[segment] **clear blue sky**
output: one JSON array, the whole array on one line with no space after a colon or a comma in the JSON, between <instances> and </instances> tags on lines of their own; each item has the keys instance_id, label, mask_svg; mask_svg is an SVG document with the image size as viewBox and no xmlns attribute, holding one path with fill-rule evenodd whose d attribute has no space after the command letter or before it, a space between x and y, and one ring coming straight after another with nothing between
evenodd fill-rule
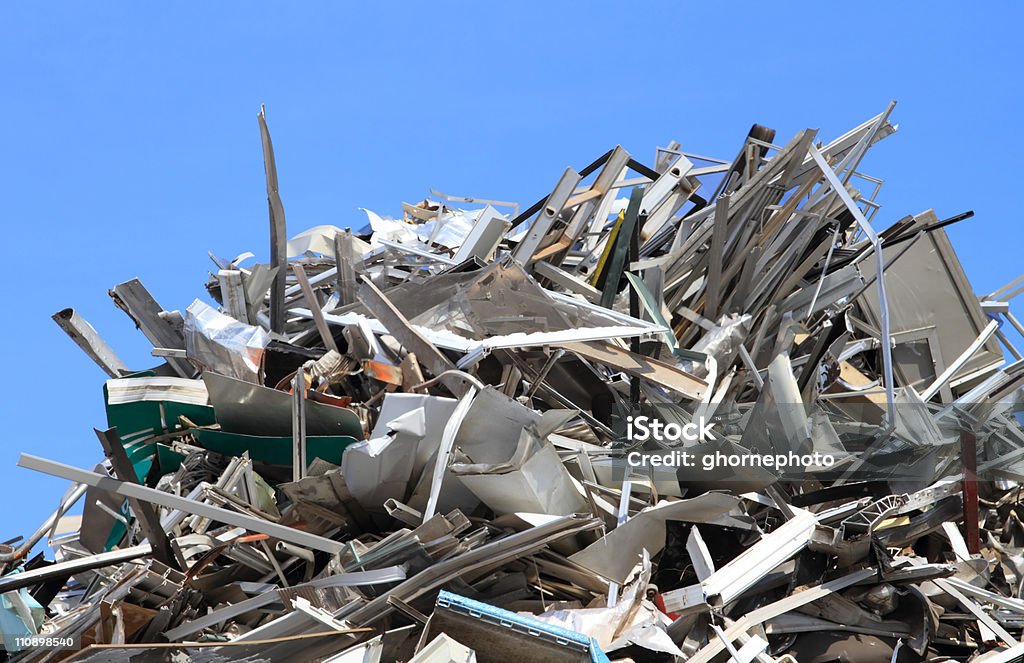
<instances>
[{"instance_id":1,"label":"clear blue sky","mask_svg":"<svg viewBox=\"0 0 1024 663\"><path fill-rule=\"evenodd\" d=\"M203 292L211 252L232 257L248 249L267 259L268 220L256 113L266 103L290 234L316 224L363 225L358 206L398 215L401 201L417 201L432 187L454 194L532 202L548 192L565 166L580 167L618 143L649 163L656 147L674 139L693 152L732 159L753 121L776 128L779 142L810 126L829 140L899 100L893 119L901 130L874 148L861 170L885 179L877 226L931 207L943 218L973 208L978 215L949 233L977 291L989 292L1023 271L1018 142L1022 117L1022 5L1015 3L786 3L722 2L454 3L349 3L225 2L145 6L135 3L0 4L0 128L0 175L7 285L2 317L4 439L0 449L0 540L31 532L55 505L66 483L14 466L20 450L87 467L102 456L91 427L104 427L101 388L105 376L49 319L67 305L77 308L131 366L150 366L149 345L105 294L116 283L138 276L167 309L182 309Z\"/></svg>"}]
</instances>

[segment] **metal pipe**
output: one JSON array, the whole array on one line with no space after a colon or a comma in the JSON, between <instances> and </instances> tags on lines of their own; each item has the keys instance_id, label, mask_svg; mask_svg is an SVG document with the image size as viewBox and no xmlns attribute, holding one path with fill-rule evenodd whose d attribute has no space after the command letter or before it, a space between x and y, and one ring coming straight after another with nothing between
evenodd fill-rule
<instances>
[{"instance_id":1,"label":"metal pipe","mask_svg":"<svg viewBox=\"0 0 1024 663\"><path fill-rule=\"evenodd\" d=\"M291 556L300 558L309 562L314 562L314 553L310 550L293 545L283 541L277 541L275 547L275 551L284 553Z\"/></svg>"},{"instance_id":2,"label":"metal pipe","mask_svg":"<svg viewBox=\"0 0 1024 663\"><path fill-rule=\"evenodd\" d=\"M0 562L9 562L19 559L27 554L47 533L54 529L60 519L85 493L88 487L84 484L75 484L68 495L46 521L19 547L9 552L0 552Z\"/></svg>"}]
</instances>

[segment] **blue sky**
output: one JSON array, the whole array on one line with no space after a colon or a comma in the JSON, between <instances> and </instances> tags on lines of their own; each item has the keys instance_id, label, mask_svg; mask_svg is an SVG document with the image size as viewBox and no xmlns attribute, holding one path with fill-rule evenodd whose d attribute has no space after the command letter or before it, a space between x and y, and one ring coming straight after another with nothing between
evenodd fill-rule
<instances>
[{"instance_id":1,"label":"blue sky","mask_svg":"<svg viewBox=\"0 0 1024 663\"><path fill-rule=\"evenodd\" d=\"M211 252L229 258L249 249L265 260L268 252L267 211L256 113L266 103L290 234L317 224L363 225L358 206L398 215L402 201L419 201L431 186L447 193L530 203L548 192L565 166L580 167L618 143L650 164L655 147L676 139L689 151L732 159L752 122L774 127L780 143L809 126L827 141L899 100L893 116L901 131L874 148L861 170L886 180L876 223L881 228L907 214L934 207L941 219L972 208L978 215L949 232L977 292L988 292L1023 272L1017 144L1022 114L1020 3L906 3L449 3L384 3L373 9L353 3L178 3L159 7L112 3L0 4L0 103L2 214L8 268L1 331L4 374L0 403L7 433L0 447L0 540L31 532L56 504L66 483L14 466L21 450L86 467L102 456L91 427L104 427L101 388L105 375L49 320L52 312L74 305L132 367L153 365L147 342L105 294L115 284L138 276L166 309L182 309L203 292Z\"/></svg>"}]
</instances>

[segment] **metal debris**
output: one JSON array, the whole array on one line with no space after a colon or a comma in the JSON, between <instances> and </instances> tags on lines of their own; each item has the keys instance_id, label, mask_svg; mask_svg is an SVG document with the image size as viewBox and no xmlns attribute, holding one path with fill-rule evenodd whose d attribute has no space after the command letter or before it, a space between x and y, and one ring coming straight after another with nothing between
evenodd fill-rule
<instances>
[{"instance_id":1,"label":"metal debris","mask_svg":"<svg viewBox=\"0 0 1024 663\"><path fill-rule=\"evenodd\" d=\"M152 344L155 367L127 366L78 313L64 308L53 318L107 375L101 463L85 469L24 453L18 465L71 481L56 511L35 533L0 545L0 619L7 658L17 661L524 661L736 661L1022 661L1024 626L1024 431L1018 422L1024 361L1007 332L1024 330L1009 308L1024 276L982 298L975 295L943 229L973 213L941 219L931 210L882 226L878 196L882 181L859 170L869 148L894 133L893 106L826 144L811 128L778 145L774 130L754 125L731 162L686 153L677 142L658 150L650 166L618 146L578 170L568 167L534 205L444 194L402 205L399 219L367 212L365 228L316 226L287 238L284 205L265 113L259 115L272 239L269 265L213 257L207 298L167 311L136 278L114 287L109 294Z\"/></svg>"}]
</instances>

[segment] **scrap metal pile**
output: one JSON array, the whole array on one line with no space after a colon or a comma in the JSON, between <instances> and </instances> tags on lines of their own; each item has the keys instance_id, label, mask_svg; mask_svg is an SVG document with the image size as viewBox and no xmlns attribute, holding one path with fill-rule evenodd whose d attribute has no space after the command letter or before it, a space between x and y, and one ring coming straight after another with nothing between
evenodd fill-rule
<instances>
[{"instance_id":1,"label":"scrap metal pile","mask_svg":"<svg viewBox=\"0 0 1024 663\"><path fill-rule=\"evenodd\" d=\"M1024 512L1018 486L1024 472L1024 431L1016 420L1024 362L1005 333L1024 331L1007 306L1024 278L980 299L974 294L942 228L971 214L940 220L931 210L874 230L880 181L857 170L870 147L895 132L890 108L829 143L809 129L777 146L774 131L755 125L731 161L693 155L672 142L648 166L618 146L578 172L569 167L540 201L531 206L440 195L403 207L399 219L370 213L362 232L322 225L288 238L269 133L260 113L271 227L270 263L215 258L205 297L180 311L164 309L137 279L119 284L109 294L152 344L157 368L127 366L74 309L53 317L106 373L102 463L85 469L23 453L18 465L71 481L54 514L32 535L0 545L0 608L6 651L13 660L503 662L608 661L1024 661ZM17 636L76 638L80 650L18 646ZM30 551L45 540L54 559ZM81 517L66 514L80 500Z\"/></svg>"}]
</instances>

